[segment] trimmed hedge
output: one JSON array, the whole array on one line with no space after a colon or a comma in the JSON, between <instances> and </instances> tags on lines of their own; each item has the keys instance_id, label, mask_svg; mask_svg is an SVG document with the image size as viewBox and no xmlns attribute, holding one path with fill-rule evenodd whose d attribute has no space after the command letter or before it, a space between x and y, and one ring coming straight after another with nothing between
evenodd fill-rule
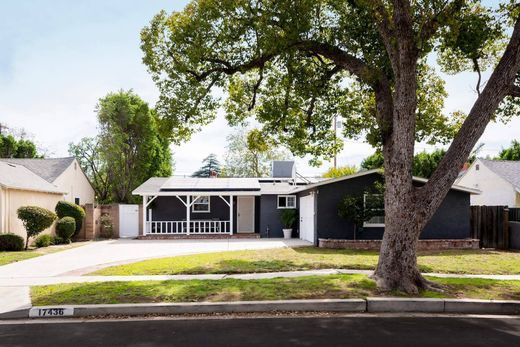
<instances>
[{"instance_id":1,"label":"trimmed hedge","mask_svg":"<svg viewBox=\"0 0 520 347\"><path fill-rule=\"evenodd\" d=\"M34 242L34 246L35 246L38 248L47 247L54 243L52 242L54 241L52 236L47 234L43 234L43 235L38 236Z\"/></svg>"},{"instance_id":2,"label":"trimmed hedge","mask_svg":"<svg viewBox=\"0 0 520 347\"><path fill-rule=\"evenodd\" d=\"M18 218L22 220L27 233L27 236L25 248L27 249L28 247L29 238L35 236L47 228L51 226L54 221L57 217L55 213L44 208L39 207L35 206L22 206L17 210Z\"/></svg>"},{"instance_id":3,"label":"trimmed hedge","mask_svg":"<svg viewBox=\"0 0 520 347\"><path fill-rule=\"evenodd\" d=\"M85 213L84 209L80 206L76 204L70 202L64 201L59 201L54 209L56 213L59 218L68 217L73 217L76 223L75 228L75 234L81 229L83 221L85 217Z\"/></svg>"},{"instance_id":4,"label":"trimmed hedge","mask_svg":"<svg viewBox=\"0 0 520 347\"><path fill-rule=\"evenodd\" d=\"M56 233L59 237L65 241L69 241L74 234L76 229L76 222L74 218L66 216L58 220L56 226Z\"/></svg>"},{"instance_id":5,"label":"trimmed hedge","mask_svg":"<svg viewBox=\"0 0 520 347\"><path fill-rule=\"evenodd\" d=\"M24 247L24 239L18 235L11 233L8 233L4 234L0 234L0 251L22 251Z\"/></svg>"}]
</instances>

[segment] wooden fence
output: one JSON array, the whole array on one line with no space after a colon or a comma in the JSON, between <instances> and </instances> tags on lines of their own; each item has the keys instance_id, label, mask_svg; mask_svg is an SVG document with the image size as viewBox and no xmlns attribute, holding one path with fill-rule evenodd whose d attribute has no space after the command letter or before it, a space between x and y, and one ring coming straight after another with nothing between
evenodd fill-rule
<instances>
[{"instance_id":1,"label":"wooden fence","mask_svg":"<svg viewBox=\"0 0 520 347\"><path fill-rule=\"evenodd\" d=\"M509 221L513 221L520 222L520 208L509 208Z\"/></svg>"},{"instance_id":2,"label":"wooden fence","mask_svg":"<svg viewBox=\"0 0 520 347\"><path fill-rule=\"evenodd\" d=\"M505 206L471 206L471 237L480 240L480 248L488 248L509 249L509 209Z\"/></svg>"}]
</instances>

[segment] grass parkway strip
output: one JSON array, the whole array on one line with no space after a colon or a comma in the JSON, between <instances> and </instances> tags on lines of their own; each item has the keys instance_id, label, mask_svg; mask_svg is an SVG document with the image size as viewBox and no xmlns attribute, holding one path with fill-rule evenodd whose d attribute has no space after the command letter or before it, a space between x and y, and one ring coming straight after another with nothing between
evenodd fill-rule
<instances>
[{"instance_id":1,"label":"grass parkway strip","mask_svg":"<svg viewBox=\"0 0 520 347\"><path fill-rule=\"evenodd\" d=\"M378 252L372 251L324 249L312 247L291 248L239 251L202 254L154 259L129 264L110 267L93 272L89 275L110 275L115 276L138 275L212 274L231 274L332 269L350 269L373 270L377 264ZM511 275L520 274L520 252L512 252L489 250L448 250L440 251L419 252L418 262L421 272L428 273L469 274Z\"/></svg>"},{"instance_id":2,"label":"grass parkway strip","mask_svg":"<svg viewBox=\"0 0 520 347\"><path fill-rule=\"evenodd\" d=\"M32 302L34 306L76 304L107 304L173 302L202 302L270 300L299 299L333 299L362 298L378 296L390 296L407 297L401 292L382 293L377 290L375 282L363 274L349 275L313 276L293 278L280 278L249 280L232 279L210 280L162 281L112 282L65 284L31 287ZM445 287L444 293L426 291L421 292L416 297L439 298L464 298L520 300L520 281L505 281L459 278L429 278Z\"/></svg>"}]
</instances>

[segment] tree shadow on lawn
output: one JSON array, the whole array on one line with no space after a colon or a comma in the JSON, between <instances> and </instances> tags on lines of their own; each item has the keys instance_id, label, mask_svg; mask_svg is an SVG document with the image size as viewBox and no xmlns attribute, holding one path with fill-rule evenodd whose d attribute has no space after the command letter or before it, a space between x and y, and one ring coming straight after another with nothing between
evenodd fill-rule
<instances>
[{"instance_id":1,"label":"tree shadow on lawn","mask_svg":"<svg viewBox=\"0 0 520 347\"><path fill-rule=\"evenodd\" d=\"M282 278L255 280L238 280L234 279L212 280L135 282L113 282L89 283L43 287L44 293L40 293L38 288L34 288L33 299L35 305L84 304L150 303L165 302L238 301L269 300L298 299L347 298L361 298L376 295L377 291L374 281L360 275L336 275L324 277L309 276L296 279Z\"/></svg>"}]
</instances>

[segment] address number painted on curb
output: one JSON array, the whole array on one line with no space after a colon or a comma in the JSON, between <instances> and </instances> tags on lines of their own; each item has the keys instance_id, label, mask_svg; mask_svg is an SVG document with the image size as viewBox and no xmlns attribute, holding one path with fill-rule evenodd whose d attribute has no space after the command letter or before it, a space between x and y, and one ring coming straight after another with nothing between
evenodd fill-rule
<instances>
[{"instance_id":1,"label":"address number painted on curb","mask_svg":"<svg viewBox=\"0 0 520 347\"><path fill-rule=\"evenodd\" d=\"M30 309L29 313L29 317L60 317L73 316L74 312L74 308L70 307L47 307L43 308L35 307Z\"/></svg>"}]
</instances>

